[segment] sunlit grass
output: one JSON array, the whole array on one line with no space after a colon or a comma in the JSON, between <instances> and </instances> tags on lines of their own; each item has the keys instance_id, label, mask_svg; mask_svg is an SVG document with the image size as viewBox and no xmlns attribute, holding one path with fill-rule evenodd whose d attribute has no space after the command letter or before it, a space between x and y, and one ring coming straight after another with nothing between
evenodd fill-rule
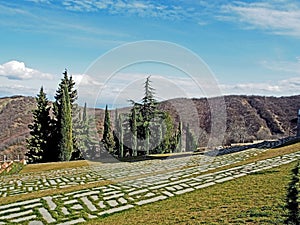
<instances>
[{"instance_id":1,"label":"sunlit grass","mask_svg":"<svg viewBox=\"0 0 300 225\"><path fill-rule=\"evenodd\" d=\"M284 210L286 190L290 177L290 171L296 164L292 163L287 165L250 175L220 184L215 185L186 194L169 198L169 199L159 202L134 208L123 212L100 218L87 222L86 224L158 224L273 224L283 224L285 217L285 210Z\"/></svg>"},{"instance_id":2,"label":"sunlit grass","mask_svg":"<svg viewBox=\"0 0 300 225\"><path fill-rule=\"evenodd\" d=\"M89 162L85 160L80 160L78 161L60 162L41 163L37 164L30 164L26 165L22 171L20 172L21 174L24 173L39 172L52 170L56 170L69 168L73 168L87 166L89 165Z\"/></svg>"}]
</instances>

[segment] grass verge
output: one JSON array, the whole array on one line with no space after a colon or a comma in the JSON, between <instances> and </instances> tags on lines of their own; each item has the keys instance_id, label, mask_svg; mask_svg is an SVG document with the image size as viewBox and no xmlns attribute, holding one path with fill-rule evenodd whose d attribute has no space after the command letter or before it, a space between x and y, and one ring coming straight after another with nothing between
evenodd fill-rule
<instances>
[{"instance_id":1,"label":"grass verge","mask_svg":"<svg viewBox=\"0 0 300 225\"><path fill-rule=\"evenodd\" d=\"M74 168L78 167L89 166L89 162L85 160L82 160L78 161L60 162L43 163L35 164L30 164L26 165L22 171L20 172L21 174L28 173L39 172L53 170L65 169Z\"/></svg>"},{"instance_id":2,"label":"grass verge","mask_svg":"<svg viewBox=\"0 0 300 225\"><path fill-rule=\"evenodd\" d=\"M173 197L163 201L135 208L119 213L89 221L85 224L97 225L106 224L167 224L273 224L284 224L285 212L284 208L285 202L286 188L290 179L290 171L295 166L295 162L287 165L282 166L250 175L227 182L202 189L183 195Z\"/></svg>"}]
</instances>

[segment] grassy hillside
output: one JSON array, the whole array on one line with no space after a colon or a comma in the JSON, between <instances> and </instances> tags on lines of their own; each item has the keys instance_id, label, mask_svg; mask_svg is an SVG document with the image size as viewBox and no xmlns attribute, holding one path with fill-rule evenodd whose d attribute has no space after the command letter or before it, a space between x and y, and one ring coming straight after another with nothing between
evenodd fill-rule
<instances>
[{"instance_id":1,"label":"grassy hillside","mask_svg":"<svg viewBox=\"0 0 300 225\"><path fill-rule=\"evenodd\" d=\"M99 218L91 221L85 224L97 225L104 224L162 224L259 224L283 224L286 214L284 209L286 189L290 178L290 170L294 167L294 163L243 177L238 179L195 191L191 193L173 197L163 201L135 208L116 214L106 217Z\"/></svg>"}]
</instances>

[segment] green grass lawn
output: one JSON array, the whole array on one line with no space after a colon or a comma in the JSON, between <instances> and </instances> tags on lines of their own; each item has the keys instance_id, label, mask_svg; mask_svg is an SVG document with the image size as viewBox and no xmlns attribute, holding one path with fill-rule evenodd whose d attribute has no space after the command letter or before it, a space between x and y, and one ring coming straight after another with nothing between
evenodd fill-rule
<instances>
[{"instance_id":1,"label":"green grass lawn","mask_svg":"<svg viewBox=\"0 0 300 225\"><path fill-rule=\"evenodd\" d=\"M285 217L285 210L284 210L286 190L291 174L291 169L296 165L294 163L286 165L250 175L234 180L182 195L170 198L163 201L135 208L122 212L90 221L86 224L96 225L103 224L157 224L273 224L283 224Z\"/></svg>"}]
</instances>

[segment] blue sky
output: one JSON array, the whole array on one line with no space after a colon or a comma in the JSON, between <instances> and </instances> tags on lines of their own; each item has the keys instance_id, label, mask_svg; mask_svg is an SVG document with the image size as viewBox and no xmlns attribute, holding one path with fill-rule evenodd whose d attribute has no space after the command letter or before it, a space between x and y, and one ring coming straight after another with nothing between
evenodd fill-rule
<instances>
[{"instance_id":1,"label":"blue sky","mask_svg":"<svg viewBox=\"0 0 300 225\"><path fill-rule=\"evenodd\" d=\"M0 0L0 96L7 96L19 94L35 96L42 84L45 88L51 100L65 67L66 67L80 86L84 97L84 90L104 89L101 95L101 102L117 102L122 105L127 99L142 95L139 87L150 73L153 77L153 84L157 89L157 94L160 99L175 97L201 97L207 94L200 88L195 88L192 80L176 67L159 63L138 63L121 69L116 74L114 83L105 83L109 74L105 74L106 68L98 68L97 74L88 74L98 60L113 49L128 43L149 40L169 42L190 50L201 58L211 70L219 90L218 94L253 94L278 96L300 94L300 1L285 0L235 1L213 0L209 1L195 0L158 1L138 0L134 1L116 0L26 0L6 1ZM180 54L175 54L178 63L190 63ZM166 87L171 84L178 88L166 91ZM116 56L114 61L123 60ZM86 92L86 99L92 95ZM113 93L117 93L118 101Z\"/></svg>"}]
</instances>

